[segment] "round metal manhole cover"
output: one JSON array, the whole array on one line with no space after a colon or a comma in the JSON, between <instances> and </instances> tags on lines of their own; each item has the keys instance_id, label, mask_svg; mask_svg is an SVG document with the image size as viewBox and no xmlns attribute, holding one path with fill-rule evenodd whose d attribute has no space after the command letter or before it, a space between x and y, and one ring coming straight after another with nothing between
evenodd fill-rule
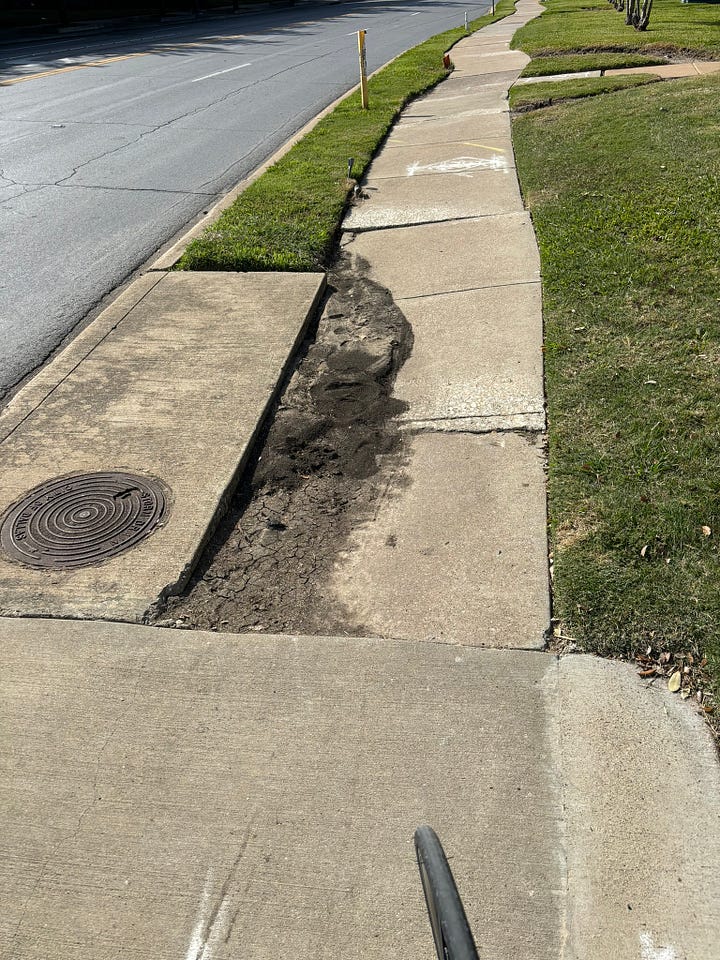
<instances>
[{"instance_id":1,"label":"round metal manhole cover","mask_svg":"<svg viewBox=\"0 0 720 960\"><path fill-rule=\"evenodd\" d=\"M133 547L149 535L160 525L167 512L167 501L163 486L157 480L122 472L99 472L67 475L46 482L34 488L5 511L0 521L0 546L9 558L35 568L46 569L60 569L84 567L100 563Z\"/></svg>"}]
</instances>

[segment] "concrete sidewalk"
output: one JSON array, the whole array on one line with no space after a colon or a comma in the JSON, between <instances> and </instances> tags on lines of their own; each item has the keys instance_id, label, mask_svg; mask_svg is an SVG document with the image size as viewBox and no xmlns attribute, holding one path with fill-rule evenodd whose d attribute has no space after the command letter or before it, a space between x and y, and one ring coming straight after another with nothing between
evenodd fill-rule
<instances>
[{"instance_id":1,"label":"concrete sidewalk","mask_svg":"<svg viewBox=\"0 0 720 960\"><path fill-rule=\"evenodd\" d=\"M538 83L594 78L605 76L645 74L653 75L661 79L674 79L700 76L720 72L720 61L690 61L685 63L662 64L642 67L601 69L581 72L519 78L514 85L526 85Z\"/></svg>"},{"instance_id":2,"label":"concrete sidewalk","mask_svg":"<svg viewBox=\"0 0 720 960\"><path fill-rule=\"evenodd\" d=\"M402 960L432 957L432 944L412 847L412 831L422 822L433 824L446 846L482 956L499 960L710 960L715 954L720 918L720 779L713 746L701 720L664 689L641 689L631 667L581 657L378 640L228 635L87 622L0 620L0 805L2 809L0 955L17 960L60 960L152 957L197 960L397 957Z\"/></svg>"},{"instance_id":3,"label":"concrete sidewalk","mask_svg":"<svg viewBox=\"0 0 720 960\"><path fill-rule=\"evenodd\" d=\"M408 464L387 490L373 521L356 531L353 543L337 564L332 587L340 601L366 629L383 636L541 649L550 623L545 500L541 287L539 256L530 217L525 211L514 166L507 92L529 58L507 48L516 28L541 8L526 1L515 16L484 29L453 48L454 73L439 88L412 103L390 133L382 152L372 163L362 189L366 196L345 219L344 249L369 267L370 277L388 289L413 328L414 351L398 375L394 395L407 405L402 418L409 442Z\"/></svg>"},{"instance_id":4,"label":"concrete sidewalk","mask_svg":"<svg viewBox=\"0 0 720 960\"><path fill-rule=\"evenodd\" d=\"M0 513L42 483L72 474L122 470L163 483L169 506L162 526L136 547L92 567L47 569L14 562L0 552L0 612L8 615L90 617L139 621L153 604L168 591L180 589L188 579L235 482L323 292L326 280L322 274L294 275L152 272L141 277L12 400L0 417ZM106 497L86 497L87 526L79 514L60 525L68 515L64 505L54 508L44 529L38 529L34 549L46 548L49 556L61 555L87 531L88 536L115 529L101 518L112 506Z\"/></svg>"},{"instance_id":5,"label":"concrete sidewalk","mask_svg":"<svg viewBox=\"0 0 720 960\"><path fill-rule=\"evenodd\" d=\"M687 703L638 679L632 666L581 656L557 657L544 648L550 613L546 536L541 291L538 253L515 175L506 92L527 60L508 46L515 29L543 9L533 0L520 0L517 13L458 44L451 78L407 109L368 172L365 194L344 223L344 246L392 295L414 330L414 347L395 384L408 455L371 518L338 561L328 589L375 637L236 635L100 622L100 618L135 620L170 582L186 575L263 419L323 285L323 277L148 274L17 396L1 420L2 508L42 479L69 471L122 467L159 477L172 491L169 520L140 546L100 566L58 573L0 561L0 610L23 615L0 619L0 896L0 959L69 960L154 957L183 960L432 957L433 948L412 848L413 828L429 821L446 846L482 957L518 960L714 960L720 938L720 770L711 736ZM79 411L88 426L71 428Z\"/></svg>"}]
</instances>

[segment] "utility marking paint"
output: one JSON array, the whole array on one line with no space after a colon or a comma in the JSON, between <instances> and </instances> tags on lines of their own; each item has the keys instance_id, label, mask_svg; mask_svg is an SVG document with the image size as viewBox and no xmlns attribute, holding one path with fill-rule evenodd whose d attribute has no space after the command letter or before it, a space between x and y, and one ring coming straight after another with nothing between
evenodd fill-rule
<instances>
[{"instance_id":1,"label":"utility marking paint","mask_svg":"<svg viewBox=\"0 0 720 960\"><path fill-rule=\"evenodd\" d=\"M462 142L463 145L468 145L480 148L489 150L500 153L506 153L505 149L479 143L473 142Z\"/></svg>"},{"instance_id":2,"label":"utility marking paint","mask_svg":"<svg viewBox=\"0 0 720 960\"><path fill-rule=\"evenodd\" d=\"M248 63L241 64L234 67L212 73L193 80L190 82L197 82L227 73L239 69L252 65L252 62L246 62Z\"/></svg>"},{"instance_id":3,"label":"utility marking paint","mask_svg":"<svg viewBox=\"0 0 720 960\"><path fill-rule=\"evenodd\" d=\"M217 942L219 937L225 937L227 925L228 899L224 898L219 907L213 910L210 896L213 885L213 873L211 867L207 874L197 919L186 953L185 960L212 960Z\"/></svg>"},{"instance_id":4,"label":"utility marking paint","mask_svg":"<svg viewBox=\"0 0 720 960\"><path fill-rule=\"evenodd\" d=\"M469 170L484 169L490 169L508 171L508 164L505 157L495 156L490 158L474 158L462 157L425 165L415 162L407 167L407 176L411 177L419 172L440 173L450 173L462 176L470 176Z\"/></svg>"},{"instance_id":5,"label":"utility marking paint","mask_svg":"<svg viewBox=\"0 0 720 960\"><path fill-rule=\"evenodd\" d=\"M639 934L642 960L678 960L678 956L674 947L670 946L656 947L652 935L646 931Z\"/></svg>"},{"instance_id":6,"label":"utility marking paint","mask_svg":"<svg viewBox=\"0 0 720 960\"><path fill-rule=\"evenodd\" d=\"M208 869L197 920L193 930L186 954L185 960L199 960L205 944L204 934L208 912L208 907L210 891L213 883L212 869Z\"/></svg>"}]
</instances>

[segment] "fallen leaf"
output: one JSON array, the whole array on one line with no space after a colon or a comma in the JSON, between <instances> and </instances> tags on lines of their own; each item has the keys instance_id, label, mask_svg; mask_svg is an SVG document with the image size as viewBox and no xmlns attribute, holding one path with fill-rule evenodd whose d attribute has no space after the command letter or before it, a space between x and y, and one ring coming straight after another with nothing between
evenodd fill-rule
<instances>
[{"instance_id":1,"label":"fallen leaf","mask_svg":"<svg viewBox=\"0 0 720 960\"><path fill-rule=\"evenodd\" d=\"M712 531L710 527L704 524L701 528L702 532L705 537L709 537L711 535Z\"/></svg>"},{"instance_id":2,"label":"fallen leaf","mask_svg":"<svg viewBox=\"0 0 720 960\"><path fill-rule=\"evenodd\" d=\"M673 693L678 691L681 686L681 675L680 671L675 671L671 676L668 682L668 690Z\"/></svg>"},{"instance_id":3,"label":"fallen leaf","mask_svg":"<svg viewBox=\"0 0 720 960\"><path fill-rule=\"evenodd\" d=\"M641 557L645 558L648 547L647 543L646 545L645 545L641 548L640 553Z\"/></svg>"},{"instance_id":4,"label":"fallen leaf","mask_svg":"<svg viewBox=\"0 0 720 960\"><path fill-rule=\"evenodd\" d=\"M682 699L688 699L690 695L690 690L686 688L682 690L681 691L681 695Z\"/></svg>"},{"instance_id":5,"label":"fallen leaf","mask_svg":"<svg viewBox=\"0 0 720 960\"><path fill-rule=\"evenodd\" d=\"M646 677L650 676L655 675L656 671L654 667L639 672L639 677Z\"/></svg>"}]
</instances>

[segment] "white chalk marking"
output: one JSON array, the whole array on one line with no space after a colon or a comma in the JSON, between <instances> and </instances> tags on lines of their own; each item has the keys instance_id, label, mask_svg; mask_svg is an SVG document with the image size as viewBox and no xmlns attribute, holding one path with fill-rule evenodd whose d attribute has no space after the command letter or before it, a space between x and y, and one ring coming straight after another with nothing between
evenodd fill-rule
<instances>
[{"instance_id":1,"label":"white chalk marking","mask_svg":"<svg viewBox=\"0 0 720 960\"><path fill-rule=\"evenodd\" d=\"M229 904L229 897L225 897L218 908L213 908L211 895L214 882L212 867L207 874L196 923L192 933L186 954L185 960L212 960L217 946L226 935Z\"/></svg>"},{"instance_id":2,"label":"white chalk marking","mask_svg":"<svg viewBox=\"0 0 720 960\"><path fill-rule=\"evenodd\" d=\"M407 167L407 176L411 177L420 172L439 173L450 173L462 176L469 176L468 171L476 169L491 169L508 171L508 163L505 157L495 155L489 158L476 158L462 157L425 165L415 162Z\"/></svg>"},{"instance_id":3,"label":"white chalk marking","mask_svg":"<svg viewBox=\"0 0 720 960\"><path fill-rule=\"evenodd\" d=\"M652 935L646 932L644 932L639 935L642 956L642 960L678 960L675 948L671 946L656 947Z\"/></svg>"},{"instance_id":4,"label":"white chalk marking","mask_svg":"<svg viewBox=\"0 0 720 960\"><path fill-rule=\"evenodd\" d=\"M203 76L195 79L190 82L197 82L240 69L252 65L252 62L248 62L240 65Z\"/></svg>"},{"instance_id":5,"label":"white chalk marking","mask_svg":"<svg viewBox=\"0 0 720 960\"><path fill-rule=\"evenodd\" d=\"M212 869L209 869L207 874L197 919L196 923L191 936L185 960L200 960L205 944L205 940L204 935L208 917L208 909L210 893L213 883Z\"/></svg>"}]
</instances>

